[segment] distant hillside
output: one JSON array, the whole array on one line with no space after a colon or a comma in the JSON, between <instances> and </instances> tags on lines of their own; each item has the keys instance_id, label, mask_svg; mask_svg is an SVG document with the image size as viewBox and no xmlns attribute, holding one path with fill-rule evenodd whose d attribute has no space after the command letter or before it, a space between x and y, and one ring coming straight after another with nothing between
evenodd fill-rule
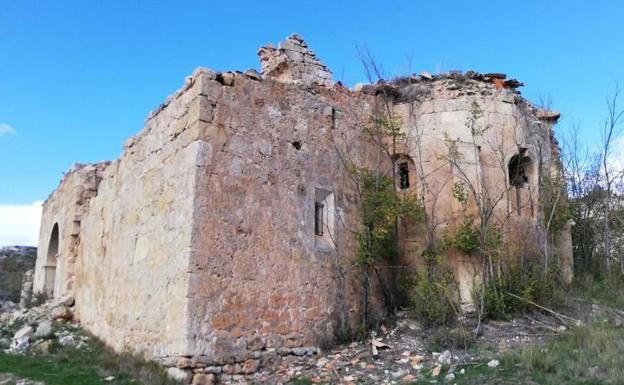
<instances>
[{"instance_id":1,"label":"distant hillside","mask_svg":"<svg viewBox=\"0 0 624 385\"><path fill-rule=\"evenodd\" d=\"M23 276L27 270L34 269L37 251L38 248L26 246L9 246L0 248L0 301L4 301L9 300L17 303L19 302Z\"/></svg>"}]
</instances>

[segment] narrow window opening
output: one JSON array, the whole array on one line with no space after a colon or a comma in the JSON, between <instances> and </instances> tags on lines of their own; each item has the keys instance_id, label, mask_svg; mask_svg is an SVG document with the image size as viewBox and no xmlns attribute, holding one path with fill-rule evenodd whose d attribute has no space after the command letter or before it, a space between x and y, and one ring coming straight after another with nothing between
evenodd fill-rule
<instances>
[{"instance_id":1,"label":"narrow window opening","mask_svg":"<svg viewBox=\"0 0 624 385\"><path fill-rule=\"evenodd\" d=\"M513 156L508 163L508 175L510 187L515 187L515 209L519 217L522 213L522 208L528 204L532 205L532 200L530 197L530 181L533 170L533 166L531 158L526 155L527 149L521 149L519 153Z\"/></svg>"},{"instance_id":2,"label":"narrow window opening","mask_svg":"<svg viewBox=\"0 0 624 385\"><path fill-rule=\"evenodd\" d=\"M336 233L336 208L334 194L332 191L317 188L315 191L314 218L315 245L318 249L327 251L335 249Z\"/></svg>"},{"instance_id":3,"label":"narrow window opening","mask_svg":"<svg viewBox=\"0 0 624 385\"><path fill-rule=\"evenodd\" d=\"M332 122L332 128L334 128L335 130L336 126L337 112L336 108L332 107L332 112L331 116Z\"/></svg>"},{"instance_id":4,"label":"narrow window opening","mask_svg":"<svg viewBox=\"0 0 624 385\"><path fill-rule=\"evenodd\" d=\"M521 153L513 156L509 162L508 168L509 180L510 185L519 188L526 186L528 184L531 165L531 159L527 156L525 156Z\"/></svg>"},{"instance_id":5,"label":"narrow window opening","mask_svg":"<svg viewBox=\"0 0 624 385\"><path fill-rule=\"evenodd\" d=\"M410 184L409 177L409 165L407 162L403 162L399 164L399 188L403 190L409 188Z\"/></svg>"},{"instance_id":6,"label":"narrow window opening","mask_svg":"<svg viewBox=\"0 0 624 385\"><path fill-rule=\"evenodd\" d=\"M323 236L323 229L324 225L323 216L324 207L323 203L319 202L315 202L315 234L318 236Z\"/></svg>"}]
</instances>

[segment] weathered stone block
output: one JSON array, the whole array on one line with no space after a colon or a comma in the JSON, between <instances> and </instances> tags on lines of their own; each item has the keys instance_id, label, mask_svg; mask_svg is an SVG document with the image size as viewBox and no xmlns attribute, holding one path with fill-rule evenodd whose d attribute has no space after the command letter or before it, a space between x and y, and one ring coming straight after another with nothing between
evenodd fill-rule
<instances>
[{"instance_id":1,"label":"weathered stone block","mask_svg":"<svg viewBox=\"0 0 624 385\"><path fill-rule=\"evenodd\" d=\"M179 381L183 383L190 383L191 379L193 375L192 371L189 369L181 369L176 367L172 367L167 369L167 374L172 378L177 381Z\"/></svg>"},{"instance_id":2,"label":"weathered stone block","mask_svg":"<svg viewBox=\"0 0 624 385\"><path fill-rule=\"evenodd\" d=\"M193 377L192 381L192 385L213 385L217 383L217 380L215 375L211 373L207 373L209 374L195 374Z\"/></svg>"}]
</instances>

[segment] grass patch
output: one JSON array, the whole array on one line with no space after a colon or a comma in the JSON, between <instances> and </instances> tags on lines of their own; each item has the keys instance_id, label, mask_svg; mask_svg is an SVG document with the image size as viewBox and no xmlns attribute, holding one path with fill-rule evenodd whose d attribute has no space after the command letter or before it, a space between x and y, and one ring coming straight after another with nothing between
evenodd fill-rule
<instances>
[{"instance_id":1,"label":"grass patch","mask_svg":"<svg viewBox=\"0 0 624 385\"><path fill-rule=\"evenodd\" d=\"M465 366L465 374L459 374L460 367L455 372L454 384L461 385L494 384L529 384L552 385L566 384L573 385L624 384L624 329L608 327L601 325L576 327L569 332L552 339L544 347L534 346L505 354L500 357L500 366L496 368L488 368L485 362L481 364ZM419 385L430 384L431 378L425 378L413 383Z\"/></svg>"},{"instance_id":2,"label":"grass patch","mask_svg":"<svg viewBox=\"0 0 624 385\"><path fill-rule=\"evenodd\" d=\"M149 362L127 353L117 354L108 348L93 336L88 336L88 343L80 348L59 345L57 341L53 340L49 354L37 354L32 351L22 354L0 353L0 373L11 373L21 378L42 381L49 385L100 385L104 383L115 385L179 385L179 383L169 378L163 369L155 363ZM113 380L104 382L103 379L113 375Z\"/></svg>"},{"instance_id":3,"label":"grass patch","mask_svg":"<svg viewBox=\"0 0 624 385\"><path fill-rule=\"evenodd\" d=\"M46 382L51 385L79 385L102 384L101 378L98 374L97 368L92 365L86 365L69 361L56 360L51 357L46 357L30 355L23 355L0 353L0 372L12 373L19 377Z\"/></svg>"},{"instance_id":4,"label":"grass patch","mask_svg":"<svg viewBox=\"0 0 624 385\"><path fill-rule=\"evenodd\" d=\"M425 339L429 351L434 352L440 352L449 349L457 349L468 350L474 346L476 342L474 334L470 331L460 327L456 327L452 328L448 327L438 327L429 331L427 336Z\"/></svg>"},{"instance_id":5,"label":"grass patch","mask_svg":"<svg viewBox=\"0 0 624 385\"><path fill-rule=\"evenodd\" d=\"M583 299L590 302L596 302L604 305L611 306L617 309L624 309L624 280L619 277L615 278L608 278L597 280L586 274L585 276L577 277L571 289L572 296Z\"/></svg>"},{"instance_id":6,"label":"grass patch","mask_svg":"<svg viewBox=\"0 0 624 385\"><path fill-rule=\"evenodd\" d=\"M624 384L624 330L602 326L592 326L590 327L579 327L552 341L543 348L534 347L523 350L516 354L504 358L505 366L518 368L522 371L532 375L537 379L542 380L544 384Z\"/></svg>"}]
</instances>

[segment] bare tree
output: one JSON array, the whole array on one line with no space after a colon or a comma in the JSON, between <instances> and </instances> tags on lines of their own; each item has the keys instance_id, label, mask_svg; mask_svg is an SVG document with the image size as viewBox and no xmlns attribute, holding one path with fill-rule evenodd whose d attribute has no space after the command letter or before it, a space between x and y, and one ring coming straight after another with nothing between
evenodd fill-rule
<instances>
[{"instance_id":1,"label":"bare tree","mask_svg":"<svg viewBox=\"0 0 624 385\"><path fill-rule=\"evenodd\" d=\"M610 219L612 208L612 191L615 180L618 176L616 171L612 169L611 160L614 141L619 134L621 121L624 114L624 110L618 106L618 100L621 90L617 83L612 96L607 99L607 103L608 114L601 133L602 139L602 170L604 177L604 186L605 190L603 202L604 208L603 222L604 240L604 255L608 274L611 274L612 254L612 239ZM624 272L624 265L621 257L619 257L622 274Z\"/></svg>"}]
</instances>

